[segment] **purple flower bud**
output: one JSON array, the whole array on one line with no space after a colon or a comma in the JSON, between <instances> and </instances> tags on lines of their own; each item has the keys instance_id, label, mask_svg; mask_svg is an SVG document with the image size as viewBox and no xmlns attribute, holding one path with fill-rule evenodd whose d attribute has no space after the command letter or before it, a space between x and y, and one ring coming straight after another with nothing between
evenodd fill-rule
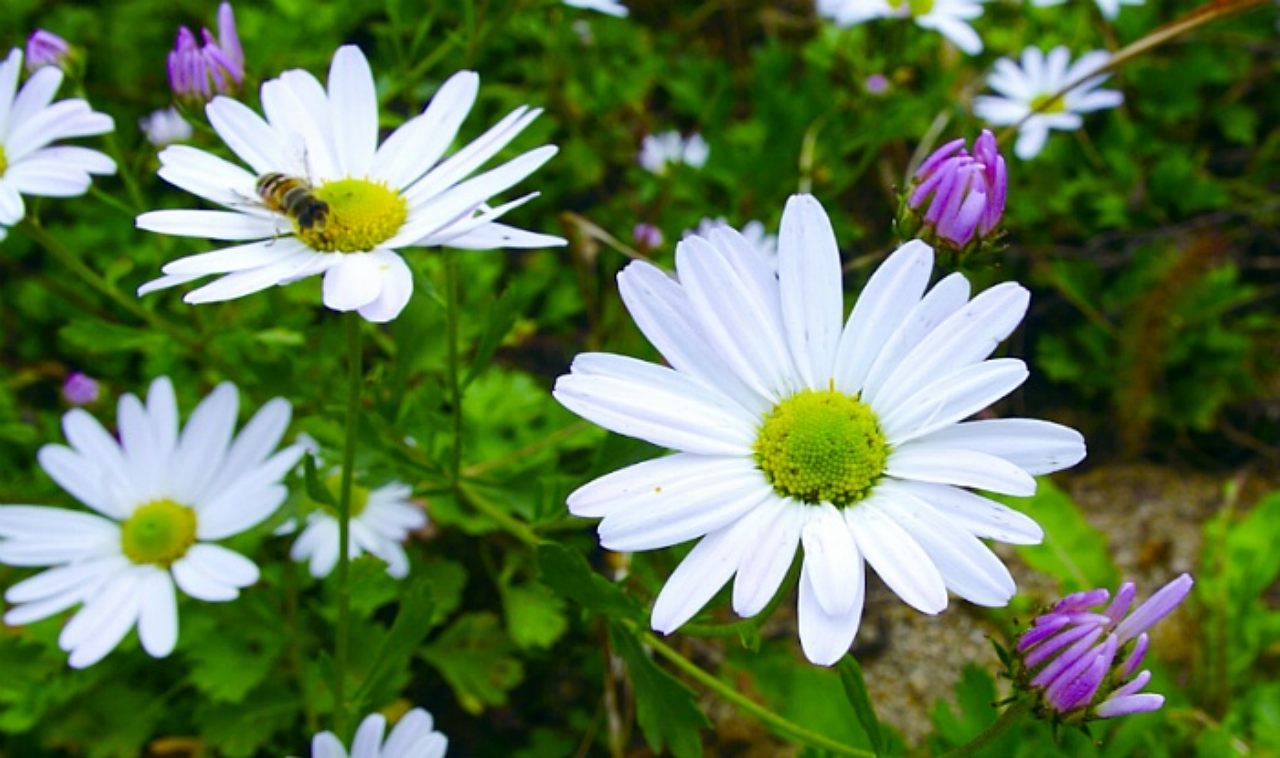
<instances>
[{"instance_id":1,"label":"purple flower bud","mask_svg":"<svg viewBox=\"0 0 1280 758\"><path fill-rule=\"evenodd\" d=\"M207 29L203 29L199 39L187 27L181 27L178 32L174 50L168 55L168 72L172 90L179 100L194 104L201 104L209 101L216 94L231 95L238 91L244 80L244 56L236 30L231 6L224 2L219 9L219 38Z\"/></svg>"},{"instance_id":2,"label":"purple flower bud","mask_svg":"<svg viewBox=\"0 0 1280 758\"><path fill-rule=\"evenodd\" d=\"M909 230L936 247L949 248L954 252L965 253L997 236L997 227L1004 211L1007 193L1007 174L1004 160L997 150L994 136L985 129L974 144L974 153L967 151L963 137L946 143L931 154L914 175L899 220L900 228Z\"/></svg>"},{"instance_id":3,"label":"purple flower bud","mask_svg":"<svg viewBox=\"0 0 1280 758\"><path fill-rule=\"evenodd\" d=\"M662 245L664 238L660 229L655 226L642 222L635 225L633 229L633 239L636 244L642 248L649 250L656 248Z\"/></svg>"},{"instance_id":4,"label":"purple flower bud","mask_svg":"<svg viewBox=\"0 0 1280 758\"><path fill-rule=\"evenodd\" d=\"M25 53L25 60L27 71L32 73L41 68L48 66L56 67L65 71L69 67L72 56L72 48L65 40L50 32L38 29L29 36Z\"/></svg>"},{"instance_id":5,"label":"purple flower bud","mask_svg":"<svg viewBox=\"0 0 1280 758\"><path fill-rule=\"evenodd\" d=\"M868 76L864 81L864 87L869 94L876 95L884 94L890 87L890 81L883 74L877 73Z\"/></svg>"},{"instance_id":6,"label":"purple flower bud","mask_svg":"<svg viewBox=\"0 0 1280 758\"><path fill-rule=\"evenodd\" d=\"M1164 703L1163 696L1139 692L1151 679L1150 671L1137 672L1150 644L1146 630L1173 611L1188 595L1194 580L1184 573L1130 612L1137 588L1126 581L1112 599L1105 589L1072 594L1062 599L1047 613L1035 619L1015 647L1019 658L1013 675L1018 687L1037 698L1037 714L1058 721L1082 722L1093 718L1106 718L1159 709ZM1100 613L1096 609L1110 601ZM974 149L986 149L980 142Z\"/></svg>"},{"instance_id":7,"label":"purple flower bud","mask_svg":"<svg viewBox=\"0 0 1280 758\"><path fill-rule=\"evenodd\" d=\"M78 371L70 374L66 379L62 389L62 393L67 402L72 405L79 406L94 403L99 399L100 391L99 383L94 379Z\"/></svg>"}]
</instances>

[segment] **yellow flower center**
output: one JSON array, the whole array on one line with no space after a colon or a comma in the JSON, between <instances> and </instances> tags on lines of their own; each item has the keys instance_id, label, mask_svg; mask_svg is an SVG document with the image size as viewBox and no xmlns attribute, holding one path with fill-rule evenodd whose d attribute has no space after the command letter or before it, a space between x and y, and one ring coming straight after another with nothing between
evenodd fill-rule
<instances>
[{"instance_id":1,"label":"yellow flower center","mask_svg":"<svg viewBox=\"0 0 1280 758\"><path fill-rule=\"evenodd\" d=\"M4 146L0 143L0 177L3 177L7 169L7 160Z\"/></svg>"},{"instance_id":2,"label":"yellow flower center","mask_svg":"<svg viewBox=\"0 0 1280 758\"><path fill-rule=\"evenodd\" d=\"M353 482L352 487L351 500L349 508L349 517L353 519L361 515L368 503L369 489ZM336 472L324 478L326 487L336 500L340 499L341 493L341 472ZM337 511L330 506L314 503L312 504L336 519L338 515Z\"/></svg>"},{"instance_id":3,"label":"yellow flower center","mask_svg":"<svg viewBox=\"0 0 1280 758\"><path fill-rule=\"evenodd\" d=\"M898 11L905 5L909 10L911 17L920 17L926 15L932 11L934 6L934 0L888 0L888 3L893 10Z\"/></svg>"},{"instance_id":4,"label":"yellow flower center","mask_svg":"<svg viewBox=\"0 0 1280 758\"><path fill-rule=\"evenodd\" d=\"M196 542L197 517L194 510L168 499L162 499L141 506L122 525L122 551L134 564L154 564L166 568L185 555L190 547Z\"/></svg>"},{"instance_id":5,"label":"yellow flower center","mask_svg":"<svg viewBox=\"0 0 1280 758\"><path fill-rule=\"evenodd\" d=\"M777 404L766 417L753 448L757 465L778 494L811 504L830 503L838 507L847 507L866 497L883 472L889 449L874 412L857 398L832 389L824 391L805 390Z\"/></svg>"},{"instance_id":6,"label":"yellow flower center","mask_svg":"<svg viewBox=\"0 0 1280 758\"><path fill-rule=\"evenodd\" d=\"M407 219L407 201L384 184L362 179L343 179L324 183L313 191L315 198L327 204L328 210L322 223L304 225L295 220L295 232L310 247L321 252L368 252L397 233Z\"/></svg>"},{"instance_id":7,"label":"yellow flower center","mask_svg":"<svg viewBox=\"0 0 1280 758\"><path fill-rule=\"evenodd\" d=\"M1054 98L1051 93L1038 95L1033 98L1030 103L1033 112L1049 114L1066 112L1064 97Z\"/></svg>"}]
</instances>

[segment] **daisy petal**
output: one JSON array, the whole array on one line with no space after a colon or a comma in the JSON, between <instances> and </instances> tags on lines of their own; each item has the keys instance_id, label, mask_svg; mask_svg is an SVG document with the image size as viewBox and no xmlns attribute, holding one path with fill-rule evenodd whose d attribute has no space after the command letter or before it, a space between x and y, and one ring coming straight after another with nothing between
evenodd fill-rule
<instances>
[{"instance_id":1,"label":"daisy petal","mask_svg":"<svg viewBox=\"0 0 1280 758\"><path fill-rule=\"evenodd\" d=\"M847 613L840 615L829 615L818 601L807 561L802 567L799 585L798 614L799 635L802 648L807 659L816 665L833 666L850 648L859 628L865 597L865 575L860 571L857 577L850 580L849 592L853 595L854 601Z\"/></svg>"},{"instance_id":2,"label":"daisy petal","mask_svg":"<svg viewBox=\"0 0 1280 758\"><path fill-rule=\"evenodd\" d=\"M873 496L856 507L847 509L843 513L858 546L866 560L886 584L905 602L923 613L937 614L947 606L947 596L945 583L937 568L913 537L885 513L893 507L884 496Z\"/></svg>"},{"instance_id":3,"label":"daisy petal","mask_svg":"<svg viewBox=\"0 0 1280 758\"><path fill-rule=\"evenodd\" d=\"M790 198L783 213L779 241L780 248L788 250L788 254L779 256L779 273L783 322L788 346L805 386L815 390L826 390L840 338L843 307L839 254L833 229L823 207L810 195L797 195Z\"/></svg>"}]
</instances>

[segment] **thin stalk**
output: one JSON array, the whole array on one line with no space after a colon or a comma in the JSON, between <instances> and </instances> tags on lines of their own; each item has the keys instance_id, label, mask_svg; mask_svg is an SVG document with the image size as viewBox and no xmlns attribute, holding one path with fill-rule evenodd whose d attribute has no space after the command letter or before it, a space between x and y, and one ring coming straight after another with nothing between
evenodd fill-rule
<instances>
[{"instance_id":1,"label":"thin stalk","mask_svg":"<svg viewBox=\"0 0 1280 758\"><path fill-rule=\"evenodd\" d=\"M451 453L449 472L451 482L456 486L460 484L463 443L463 389L461 383L461 370L459 350L459 305L458 282L458 251L446 247L443 251L445 268L445 291L448 370L449 374L450 398L453 408L453 447Z\"/></svg>"},{"instance_id":2,"label":"thin stalk","mask_svg":"<svg viewBox=\"0 0 1280 758\"><path fill-rule=\"evenodd\" d=\"M961 758L972 755L992 744L997 740L1025 714L1029 712L1032 706L1032 698L1020 698L1009 705L1000 715L995 722L971 741L945 754L940 758Z\"/></svg>"},{"instance_id":3,"label":"thin stalk","mask_svg":"<svg viewBox=\"0 0 1280 758\"><path fill-rule=\"evenodd\" d=\"M826 750L838 755L866 758L876 758L876 752L843 744L807 729L787 719L760 705L710 674L661 641L650 632L643 632L642 637L643 643L682 672L712 691L724 700L753 716L779 734L814 748Z\"/></svg>"},{"instance_id":4,"label":"thin stalk","mask_svg":"<svg viewBox=\"0 0 1280 758\"><path fill-rule=\"evenodd\" d=\"M345 681L349 647L350 623L350 593L349 572L350 514L354 477L354 465L358 438L357 426L363 375L360 335L361 318L355 311L345 314L346 341L348 356L348 390L345 435L338 506L339 538L339 550L337 571L338 591L338 613L334 660L334 721L336 733L345 737L348 705L345 700Z\"/></svg>"},{"instance_id":5,"label":"thin stalk","mask_svg":"<svg viewBox=\"0 0 1280 758\"><path fill-rule=\"evenodd\" d=\"M460 480L455 486L455 492L457 497L497 523L500 528L529 547L535 549L543 542L528 525L503 511L500 506L489 500L481 491L465 482Z\"/></svg>"}]
</instances>

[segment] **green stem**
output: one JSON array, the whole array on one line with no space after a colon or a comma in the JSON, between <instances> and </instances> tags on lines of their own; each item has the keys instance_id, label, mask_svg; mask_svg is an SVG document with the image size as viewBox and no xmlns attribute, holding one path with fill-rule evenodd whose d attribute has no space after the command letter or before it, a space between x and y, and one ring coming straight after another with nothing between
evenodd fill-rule
<instances>
[{"instance_id":1,"label":"green stem","mask_svg":"<svg viewBox=\"0 0 1280 758\"><path fill-rule=\"evenodd\" d=\"M456 496L462 501L471 505L478 511L494 521L505 531L529 547L536 549L542 542L535 532L526 524L503 511L501 507L490 500L480 490L464 481L459 481L455 486Z\"/></svg>"},{"instance_id":2,"label":"green stem","mask_svg":"<svg viewBox=\"0 0 1280 758\"><path fill-rule=\"evenodd\" d=\"M207 348L191 336L179 330L145 309L134 299L123 294L92 269L51 234L34 217L29 217L20 224L20 228L62 266L93 288L152 328L166 334L190 349L204 352Z\"/></svg>"},{"instance_id":3,"label":"green stem","mask_svg":"<svg viewBox=\"0 0 1280 758\"><path fill-rule=\"evenodd\" d=\"M876 752L846 745L809 730L782 717L747 697L734 688L708 673L648 632L643 632L642 637L643 643L682 672L714 692L723 699L756 718L779 734L814 748L826 750L838 755L866 758L876 758Z\"/></svg>"},{"instance_id":4,"label":"green stem","mask_svg":"<svg viewBox=\"0 0 1280 758\"><path fill-rule=\"evenodd\" d=\"M334 721L336 734L345 736L348 704L345 700L345 682L349 645L350 623L349 545L350 541L350 511L354 479L354 465L358 438L357 430L363 374L360 336L361 318L355 311L345 314L346 341L348 356L348 391L340 492L338 505L339 539L337 575L338 587L338 613L334 661Z\"/></svg>"},{"instance_id":5,"label":"green stem","mask_svg":"<svg viewBox=\"0 0 1280 758\"><path fill-rule=\"evenodd\" d=\"M447 352L450 392L450 398L453 408L453 447L451 453L449 472L451 482L456 486L460 484L463 443L463 389L461 385L461 369L459 351L458 251L446 247L443 251L445 269Z\"/></svg>"},{"instance_id":6,"label":"green stem","mask_svg":"<svg viewBox=\"0 0 1280 758\"><path fill-rule=\"evenodd\" d=\"M943 755L942 758L960 758L973 755L995 742L1007 732L1022 716L1030 711L1033 703L1033 699L1024 697L1016 700L1007 707L1000 715L995 722L971 741Z\"/></svg>"},{"instance_id":7,"label":"green stem","mask_svg":"<svg viewBox=\"0 0 1280 758\"><path fill-rule=\"evenodd\" d=\"M1066 94L1102 74L1113 72L1132 59L1200 27L1221 19L1230 17L1269 4L1269 0L1213 0L1205 5L1195 9L1114 53L1107 64L1067 83L1056 93L1042 102L1019 122L1002 130L997 139L1002 144L1031 116L1061 105Z\"/></svg>"}]
</instances>

